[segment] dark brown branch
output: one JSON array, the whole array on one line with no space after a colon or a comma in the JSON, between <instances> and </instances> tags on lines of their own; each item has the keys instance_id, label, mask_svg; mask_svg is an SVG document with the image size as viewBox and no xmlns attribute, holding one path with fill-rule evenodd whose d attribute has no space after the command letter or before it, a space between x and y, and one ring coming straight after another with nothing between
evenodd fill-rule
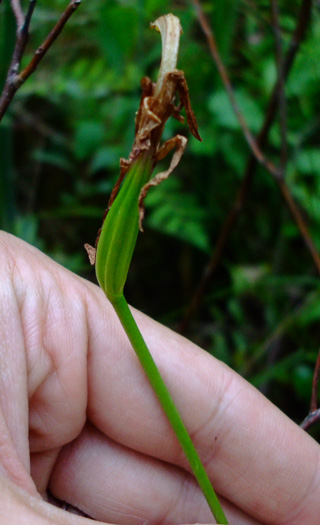
<instances>
[{"instance_id":1,"label":"dark brown branch","mask_svg":"<svg viewBox=\"0 0 320 525\"><path fill-rule=\"evenodd\" d=\"M307 416L301 424L301 426L304 430L308 429L320 420L320 409L316 407L318 406L317 400L318 396L318 389L320 370L320 350L319 350L315 366L312 386L312 390L310 408L309 414Z\"/></svg>"},{"instance_id":2,"label":"dark brown branch","mask_svg":"<svg viewBox=\"0 0 320 525\"><path fill-rule=\"evenodd\" d=\"M193 295L190 301L185 314L179 326L179 330L182 334L188 329L190 322L202 301L203 296L222 258L229 236L244 205L254 176L257 165L257 158L251 153L247 163L242 182L237 192L236 196L227 216L219 232L214 251ZM301 44L305 37L311 16L312 0L302 0L300 11L297 18L297 25L290 43L289 48L284 60L283 69L284 81L287 78L291 69ZM278 94L278 81L277 81L271 94L264 122L257 138L257 142L260 148L264 148L267 142L270 130L275 118L278 106L279 99Z\"/></svg>"},{"instance_id":3,"label":"dark brown branch","mask_svg":"<svg viewBox=\"0 0 320 525\"><path fill-rule=\"evenodd\" d=\"M36 69L40 62L48 51L51 46L59 35L70 17L81 3L81 0L72 0L62 15L57 23L42 44L36 51L33 57L27 66L19 74L18 72L22 56L27 42L28 32L28 27L32 14L30 7L26 16L25 23L22 29L21 34L22 43L17 39L16 47L14 52L12 61L9 70L4 89L0 99L0 122L16 92L20 87L30 76ZM36 0L31 0L30 5L35 4Z\"/></svg>"},{"instance_id":4,"label":"dark brown branch","mask_svg":"<svg viewBox=\"0 0 320 525\"><path fill-rule=\"evenodd\" d=\"M214 35L204 14L199 0L192 0L193 3L197 12L198 19L202 29L207 39L207 42L212 56L215 62L221 78L226 90L234 112L239 122L246 140L251 150L258 162L262 164L275 178L279 177L280 173L277 167L269 160L263 154L256 140L251 133L249 129L246 121L238 105L235 97L233 88L226 69L221 59Z\"/></svg>"},{"instance_id":5,"label":"dark brown branch","mask_svg":"<svg viewBox=\"0 0 320 525\"><path fill-rule=\"evenodd\" d=\"M279 117L280 126L281 146L280 164L283 177L286 168L287 158L287 114L285 90L284 69L284 61L281 32L279 18L279 9L277 0L271 0L271 9L274 33L275 35L275 52L277 69L278 87L279 88L278 95Z\"/></svg>"}]
</instances>

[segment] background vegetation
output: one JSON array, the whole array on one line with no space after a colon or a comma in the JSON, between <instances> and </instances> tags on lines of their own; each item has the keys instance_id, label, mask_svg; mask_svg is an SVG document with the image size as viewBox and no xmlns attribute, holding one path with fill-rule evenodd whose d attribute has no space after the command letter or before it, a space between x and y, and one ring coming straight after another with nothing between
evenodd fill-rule
<instances>
[{"instance_id":1,"label":"background vegetation","mask_svg":"<svg viewBox=\"0 0 320 525\"><path fill-rule=\"evenodd\" d=\"M168 11L180 16L183 28L179 66L185 72L203 143L198 143L192 137L180 165L170 179L148 194L145 232L139 239L126 293L130 303L177 330L212 254L243 178L250 151L233 111L200 27L193 3L181 0L84 0L35 73L17 93L0 127L0 199L1 227L36 245L65 266L94 281L94 275L82 245L86 242L93 244L110 192L118 174L119 158L128 156L134 134L134 115L140 99L140 78L146 75L156 79L161 51L160 37L148 28L150 22ZM184 327L187 335L252 382L299 424L309 410L312 376L320 342L320 283L318 271L274 180L263 166L258 166L248 193L218 264L194 316ZM281 127L276 118L264 153L278 166L282 154L286 182L302 213L316 246L320 252L320 152L319 148L320 16L319 2L314 2L310 24L285 87L287 125ZM253 134L257 134L262 126L271 93L277 77L275 29L269 0L209 0L201 3L214 32L221 57L228 70L238 104ZM32 17L29 42L22 66L28 62L67 5L66 0L53 0L49 3L39 1ZM15 21L7 0L0 7L0 79L3 86L15 39ZM300 12L301 0L279 2L282 51L286 53ZM187 128L172 120L166 128L165 139L178 132L187 133ZM285 131L287 158L280 130ZM319 438L320 432L315 426L314 435ZM25 10L29 2L21 2Z\"/></svg>"}]
</instances>

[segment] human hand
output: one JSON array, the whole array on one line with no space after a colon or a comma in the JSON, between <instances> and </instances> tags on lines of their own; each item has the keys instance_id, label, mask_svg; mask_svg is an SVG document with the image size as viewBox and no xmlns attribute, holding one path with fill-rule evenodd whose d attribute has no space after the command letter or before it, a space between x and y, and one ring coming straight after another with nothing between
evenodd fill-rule
<instances>
[{"instance_id":1,"label":"human hand","mask_svg":"<svg viewBox=\"0 0 320 525\"><path fill-rule=\"evenodd\" d=\"M34 248L3 232L0 236L0 491L0 523L46 525L53 524L84 525L90 521L53 506L45 501L47 491L104 523L140 524L145 523L178 524L195 522L212 524L212 518L204 498L188 468L188 464L118 321L100 289L64 269ZM193 344L140 313L135 312L139 326L169 388L223 504L231 525L266 523L279 525L318 524L320 509L320 449L318 444L233 371Z\"/></svg>"}]
</instances>

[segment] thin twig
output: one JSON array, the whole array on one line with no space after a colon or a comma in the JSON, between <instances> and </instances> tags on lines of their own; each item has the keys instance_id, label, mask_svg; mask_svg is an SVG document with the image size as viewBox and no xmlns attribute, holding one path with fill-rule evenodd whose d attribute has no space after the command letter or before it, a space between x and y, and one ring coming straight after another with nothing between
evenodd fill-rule
<instances>
[{"instance_id":1,"label":"thin twig","mask_svg":"<svg viewBox=\"0 0 320 525\"><path fill-rule=\"evenodd\" d=\"M24 23L24 16L21 6L20 0L11 0L11 7L16 19L18 30Z\"/></svg>"},{"instance_id":2,"label":"thin twig","mask_svg":"<svg viewBox=\"0 0 320 525\"><path fill-rule=\"evenodd\" d=\"M53 143L59 145L64 145L68 144L68 139L64 134L60 133L53 129L43 120L38 115L36 116L30 112L26 111L24 105L17 102L12 110L12 114L15 118L16 124L18 126L26 126L37 133L43 138L48 139Z\"/></svg>"},{"instance_id":3,"label":"thin twig","mask_svg":"<svg viewBox=\"0 0 320 525\"><path fill-rule=\"evenodd\" d=\"M318 408L317 397L318 399L318 389L320 370L320 348L319 350L315 366L313 379L312 386L312 390L310 408L309 414L307 416L303 421L300 426L305 430L309 429L312 426L320 420L320 408Z\"/></svg>"},{"instance_id":4,"label":"thin twig","mask_svg":"<svg viewBox=\"0 0 320 525\"><path fill-rule=\"evenodd\" d=\"M57 23L42 44L36 51L33 57L27 66L19 74L18 72L21 60L27 41L27 37L24 30L21 32L23 41L22 44L17 38L16 46L11 63L3 92L0 99L0 122L16 92L19 88L30 76L36 69L38 65L61 32L70 17L81 3L81 0L72 0L62 15ZM28 31L28 27L32 14L32 13L29 7L24 26L21 28ZM29 5L35 4L36 0L31 0Z\"/></svg>"},{"instance_id":5,"label":"thin twig","mask_svg":"<svg viewBox=\"0 0 320 525\"><path fill-rule=\"evenodd\" d=\"M207 39L207 42L212 56L215 62L224 85L234 112L239 122L246 140L251 150L258 161L260 163L277 179L280 175L279 169L269 160L263 154L256 140L250 131L244 116L241 111L237 103L231 83L226 69L221 59L214 35L204 14L199 0L192 0L193 3L197 12L198 19L202 29Z\"/></svg>"},{"instance_id":6,"label":"thin twig","mask_svg":"<svg viewBox=\"0 0 320 525\"><path fill-rule=\"evenodd\" d=\"M61 32L65 25L68 20L81 3L81 0L72 0L58 21L41 46L39 46L30 62L24 69L17 77L17 83L21 84L24 83L35 70L40 62L48 51Z\"/></svg>"},{"instance_id":7,"label":"thin twig","mask_svg":"<svg viewBox=\"0 0 320 525\"><path fill-rule=\"evenodd\" d=\"M26 14L22 30L27 33L29 32L29 28L31 20L37 0L30 0L29 7Z\"/></svg>"},{"instance_id":8,"label":"thin twig","mask_svg":"<svg viewBox=\"0 0 320 525\"><path fill-rule=\"evenodd\" d=\"M251 151L247 164L242 181L228 214L219 232L214 251L192 296L183 318L178 329L181 333L185 333L194 315L202 301L205 292L222 257L230 235L239 214L243 208L257 167L258 161ZM283 75L285 81L288 76L300 47L306 35L307 29L309 25L311 16L312 0L302 0L300 11L297 18L297 25L291 40L288 51L285 57L283 67ZM264 148L267 142L270 130L274 121L276 114L279 100L278 93L278 81L277 81L271 94L264 122L257 138L257 142L260 148Z\"/></svg>"},{"instance_id":9,"label":"thin twig","mask_svg":"<svg viewBox=\"0 0 320 525\"><path fill-rule=\"evenodd\" d=\"M308 415L300 425L302 429L307 430L313 426L318 422L320 421L320 409L317 409L317 410L313 412L308 414Z\"/></svg>"},{"instance_id":10,"label":"thin twig","mask_svg":"<svg viewBox=\"0 0 320 525\"><path fill-rule=\"evenodd\" d=\"M312 258L317 271L320 276L320 256L318 252L315 244L308 229L307 224L300 209L295 202L289 189L289 188L283 179L279 179L278 184L285 201L298 228L307 248L309 251Z\"/></svg>"},{"instance_id":11,"label":"thin twig","mask_svg":"<svg viewBox=\"0 0 320 525\"><path fill-rule=\"evenodd\" d=\"M27 44L29 37L29 28L31 20L32 15L36 4L36 0L30 0L29 7L26 16L24 17L22 25L18 27L17 33L15 50L14 50L12 62L9 69L9 80L12 81L12 75L15 75L18 71L20 67L21 60Z\"/></svg>"},{"instance_id":12,"label":"thin twig","mask_svg":"<svg viewBox=\"0 0 320 525\"><path fill-rule=\"evenodd\" d=\"M310 407L310 411L312 412L316 411L317 407L318 388L320 369L320 348L319 350L315 366L313 379L312 388L311 402Z\"/></svg>"},{"instance_id":13,"label":"thin twig","mask_svg":"<svg viewBox=\"0 0 320 525\"><path fill-rule=\"evenodd\" d=\"M284 58L282 46L282 41L279 17L279 9L277 0L271 0L271 9L274 33L275 35L275 51L277 70L278 85L279 89L278 94L279 118L280 124L281 148L280 162L283 178L286 167L287 159L287 112L285 91L284 70Z\"/></svg>"},{"instance_id":14,"label":"thin twig","mask_svg":"<svg viewBox=\"0 0 320 525\"><path fill-rule=\"evenodd\" d=\"M15 79L20 67L21 60L27 44L29 36L29 25L36 1L37 0L31 0L29 6L28 12L25 18L23 15L23 22L18 24L16 35L16 41L10 65L8 71L5 84L3 90L0 100L0 122L16 90L14 84ZM15 15L17 20L21 18L17 1L14 5Z\"/></svg>"},{"instance_id":15,"label":"thin twig","mask_svg":"<svg viewBox=\"0 0 320 525\"><path fill-rule=\"evenodd\" d=\"M19 12L18 2L15 2L13 9L17 20L17 29L15 46L7 75L6 80L0 100L0 122L17 89L15 86L15 79L20 67L21 60L27 44L29 36L29 26L36 2L36 0L31 0L26 17L22 13L23 19L18 25L18 17L21 18L21 14Z\"/></svg>"}]
</instances>

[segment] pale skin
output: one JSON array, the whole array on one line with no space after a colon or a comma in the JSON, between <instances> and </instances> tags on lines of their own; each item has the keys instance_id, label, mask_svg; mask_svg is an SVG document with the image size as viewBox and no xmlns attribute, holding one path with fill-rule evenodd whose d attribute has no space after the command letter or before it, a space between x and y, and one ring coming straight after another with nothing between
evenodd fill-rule
<instances>
[{"instance_id":1,"label":"pale skin","mask_svg":"<svg viewBox=\"0 0 320 525\"><path fill-rule=\"evenodd\" d=\"M0 523L13 525L90 524L89 520L53 506L45 501L47 488L56 497L75 506L102 523L143 524L169 524L214 523L203 496L188 469L188 465L117 319L100 288L69 272L29 245L5 233L0 233ZM134 312L141 330L179 409L221 500L230 523L237 525L264 523L280 525L319 524L320 506L320 448L317 443L233 371L193 344L140 313Z\"/></svg>"}]
</instances>

